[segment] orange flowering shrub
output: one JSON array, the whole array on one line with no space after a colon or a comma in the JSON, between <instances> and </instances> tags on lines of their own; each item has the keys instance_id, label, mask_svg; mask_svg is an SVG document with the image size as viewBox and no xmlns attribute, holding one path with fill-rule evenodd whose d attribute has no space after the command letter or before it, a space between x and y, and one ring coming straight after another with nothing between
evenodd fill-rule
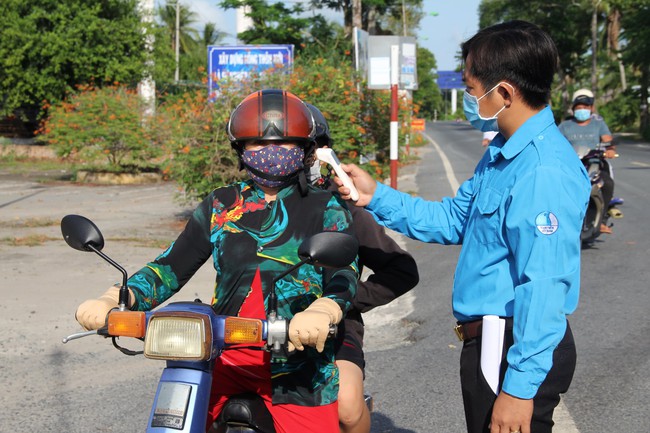
<instances>
[{"instance_id":1,"label":"orange flowering shrub","mask_svg":"<svg viewBox=\"0 0 650 433\"><path fill-rule=\"evenodd\" d=\"M164 146L166 157L165 172L171 178L177 181L188 197L200 199L217 187L230 183L242 177L236 152L231 148L226 132L226 125L230 113L242 99L243 90L222 88L219 98L212 103L208 101L208 97L205 87L188 91L176 97L169 97L158 107L155 122L156 137Z\"/></svg>"},{"instance_id":2,"label":"orange flowering shrub","mask_svg":"<svg viewBox=\"0 0 650 433\"><path fill-rule=\"evenodd\" d=\"M98 165L102 162L118 170L126 167L150 165L152 159L157 157L169 178L178 182L189 198L202 198L213 189L242 178L238 159L226 135L226 126L230 113L245 96L256 90L268 88L284 88L321 109L329 124L336 154L345 162L363 162L367 172L380 179L389 175L389 152L390 92L368 90L352 66L349 58L311 58L304 54L295 61L291 74L269 71L251 76L245 83L220 81L218 94L209 95L204 86L176 88L176 95L160 94L156 115L142 122L140 100L136 93L118 85L99 89L84 87L64 102L48 109L51 115L40 131L60 155L83 163ZM403 122L411 109L409 101L402 100L400 110ZM403 130L399 137L402 145L407 130Z\"/></svg>"},{"instance_id":3,"label":"orange flowering shrub","mask_svg":"<svg viewBox=\"0 0 650 433\"><path fill-rule=\"evenodd\" d=\"M58 155L83 165L88 168L122 172L142 169L151 167L151 160L160 154L160 148L153 139L150 128L141 119L141 102L136 92L117 84L102 88L95 88L91 86L80 86L77 92L62 102L48 108L49 116L38 131L49 144L54 148Z\"/></svg>"}]
</instances>

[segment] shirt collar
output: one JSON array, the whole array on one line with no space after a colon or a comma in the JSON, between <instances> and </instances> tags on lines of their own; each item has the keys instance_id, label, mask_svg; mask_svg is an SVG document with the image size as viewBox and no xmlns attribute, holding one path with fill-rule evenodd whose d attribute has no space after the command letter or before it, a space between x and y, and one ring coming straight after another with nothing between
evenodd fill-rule
<instances>
[{"instance_id":1,"label":"shirt collar","mask_svg":"<svg viewBox=\"0 0 650 433\"><path fill-rule=\"evenodd\" d=\"M292 183L279 190L276 196L276 200L285 198L291 194L297 189L297 183ZM265 199L265 194L263 190L251 179L247 179L245 182L249 184L252 191L261 199Z\"/></svg>"},{"instance_id":2,"label":"shirt collar","mask_svg":"<svg viewBox=\"0 0 650 433\"><path fill-rule=\"evenodd\" d=\"M543 131L555 122L552 111L547 104L545 108L531 117L521 126L515 132L501 147L500 152L505 159L511 159L518 155L526 146L532 142L534 138L539 138L543 137Z\"/></svg>"}]
</instances>

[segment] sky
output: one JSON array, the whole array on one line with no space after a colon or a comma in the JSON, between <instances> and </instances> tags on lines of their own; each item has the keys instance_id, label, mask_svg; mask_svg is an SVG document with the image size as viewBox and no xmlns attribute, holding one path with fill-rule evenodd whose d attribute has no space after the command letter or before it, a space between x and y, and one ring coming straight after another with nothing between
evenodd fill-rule
<instances>
[{"instance_id":1,"label":"sky","mask_svg":"<svg viewBox=\"0 0 650 433\"><path fill-rule=\"evenodd\" d=\"M438 70L454 70L458 65L456 58L461 43L471 37L478 29L478 6L481 0L423 0L425 17L421 22L417 35L418 43L432 52L437 60ZM218 29L230 35L224 40L225 44L236 44L235 14L233 10L225 11L218 7L220 0L180 0L181 4L189 6L197 15L198 24L201 29L204 23L209 22L215 23ZM329 11L320 12L331 20L338 20L342 23L342 15ZM300 0L292 0L284 3L294 3ZM165 0L156 0L157 5ZM307 5L308 0L301 1ZM429 15L437 12L437 16Z\"/></svg>"}]
</instances>

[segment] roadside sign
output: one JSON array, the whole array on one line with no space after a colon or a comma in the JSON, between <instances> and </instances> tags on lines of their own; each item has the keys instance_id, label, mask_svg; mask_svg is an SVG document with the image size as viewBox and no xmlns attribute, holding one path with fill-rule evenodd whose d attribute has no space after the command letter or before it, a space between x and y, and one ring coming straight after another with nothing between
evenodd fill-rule
<instances>
[{"instance_id":1,"label":"roadside sign","mask_svg":"<svg viewBox=\"0 0 650 433\"><path fill-rule=\"evenodd\" d=\"M207 50L208 58L208 89L211 94L218 89L218 81L225 78L229 78L238 81L245 80L253 74L265 71L274 68L280 70L290 71L293 63L294 45L240 45L238 46L208 46Z\"/></svg>"},{"instance_id":2,"label":"roadside sign","mask_svg":"<svg viewBox=\"0 0 650 433\"><path fill-rule=\"evenodd\" d=\"M421 118L413 118L411 122L411 129L414 131L424 131L425 129L425 119Z\"/></svg>"},{"instance_id":3,"label":"roadside sign","mask_svg":"<svg viewBox=\"0 0 650 433\"><path fill-rule=\"evenodd\" d=\"M437 79L438 88L442 90L447 89L460 89L465 87L465 86L462 80L462 72L454 71L437 71L438 78Z\"/></svg>"},{"instance_id":4,"label":"roadside sign","mask_svg":"<svg viewBox=\"0 0 650 433\"><path fill-rule=\"evenodd\" d=\"M368 37L368 46L367 55L368 73L367 80L369 89L390 89L391 60L391 47L395 45L399 47L398 83L400 89L405 90L418 90L417 71L417 50L416 39L413 37L389 36L380 36L372 35Z\"/></svg>"}]
</instances>

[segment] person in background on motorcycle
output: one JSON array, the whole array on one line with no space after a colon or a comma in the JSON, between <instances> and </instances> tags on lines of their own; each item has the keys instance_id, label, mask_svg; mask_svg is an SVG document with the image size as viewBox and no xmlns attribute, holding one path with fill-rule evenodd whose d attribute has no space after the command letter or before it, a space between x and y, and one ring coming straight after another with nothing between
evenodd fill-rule
<instances>
[{"instance_id":1,"label":"person in background on motorcycle","mask_svg":"<svg viewBox=\"0 0 650 433\"><path fill-rule=\"evenodd\" d=\"M567 318L577 307L580 282L581 229L590 193L590 183L586 171L566 139L559 131L548 103L558 60L557 50L550 36L534 24L522 21L510 21L482 29L462 45L465 115L472 125L481 131L496 130L500 132L486 150L472 177L461 185L455 197L432 202L400 192L372 179L365 171L353 164L344 165L359 193L358 206L365 206L381 224L421 241L462 245L454 278L452 301L453 312L458 321L457 335L463 342L460 363L461 383L468 433L546 433L552 431L554 410L572 380L576 359L575 345ZM505 330L498 396L492 391L481 371L482 319L486 314L505 318ZM344 199L350 199L348 188L335 178Z\"/></svg>"},{"instance_id":2,"label":"person in background on motorcycle","mask_svg":"<svg viewBox=\"0 0 650 433\"><path fill-rule=\"evenodd\" d=\"M572 145L576 151L581 148L595 149L602 145L605 145L605 158L616 158L616 147L613 143L613 137L603 118L594 113L594 95L589 89L580 89L573 93L572 109L573 116L560 123L559 129ZM604 166L601 172L603 183L602 192L605 205L604 212L608 212L610 203L614 193L614 182L609 163L604 160ZM601 233L612 234L611 227L601 223L600 229Z\"/></svg>"},{"instance_id":3,"label":"person in background on motorcycle","mask_svg":"<svg viewBox=\"0 0 650 433\"><path fill-rule=\"evenodd\" d=\"M129 279L130 309L152 310L177 292L211 256L216 272L216 283L212 306L218 314L266 319L268 299L273 279L298 261L297 251L301 241L312 235L325 231L343 231L352 234L352 217L339 196L306 184L304 163L310 159L315 147L315 126L311 113L302 100L287 91L270 89L256 92L245 98L232 113L227 128L231 144L239 156L241 166L250 175L248 180L217 188L202 201L175 242L155 260L149 263ZM337 325L352 305L358 278L357 262L343 269L325 269L304 265L277 283L278 315L289 319L289 357L272 360L269 352L247 348L225 351L215 362L208 425L212 425L229 396L252 391L261 396L272 415L277 433L331 433L338 430L338 374L334 358L334 340L326 340L330 325ZM99 300L89 300L79 306L75 317L85 329L96 329L104 325L107 313L118 305L118 288L110 288Z\"/></svg>"},{"instance_id":4,"label":"person in background on motorcycle","mask_svg":"<svg viewBox=\"0 0 650 433\"><path fill-rule=\"evenodd\" d=\"M338 400L340 433L370 433L370 413L365 402L363 384L365 363L363 349L364 326L361 314L388 303L415 287L420 280L416 262L411 255L397 244L373 218L370 214L361 208L352 206L350 210L354 221L354 233L359 243L359 268L360 274L365 266L373 272L365 281L359 281L351 309L340 324L337 339L336 363L339 369L340 382ZM316 144L318 148L325 147L331 148L333 144L328 123L321 111L313 105L307 104L313 115L316 126ZM330 181L330 176L321 177L321 162L316 160L310 166L308 177L309 182L324 189L336 190L336 185Z\"/></svg>"}]
</instances>

